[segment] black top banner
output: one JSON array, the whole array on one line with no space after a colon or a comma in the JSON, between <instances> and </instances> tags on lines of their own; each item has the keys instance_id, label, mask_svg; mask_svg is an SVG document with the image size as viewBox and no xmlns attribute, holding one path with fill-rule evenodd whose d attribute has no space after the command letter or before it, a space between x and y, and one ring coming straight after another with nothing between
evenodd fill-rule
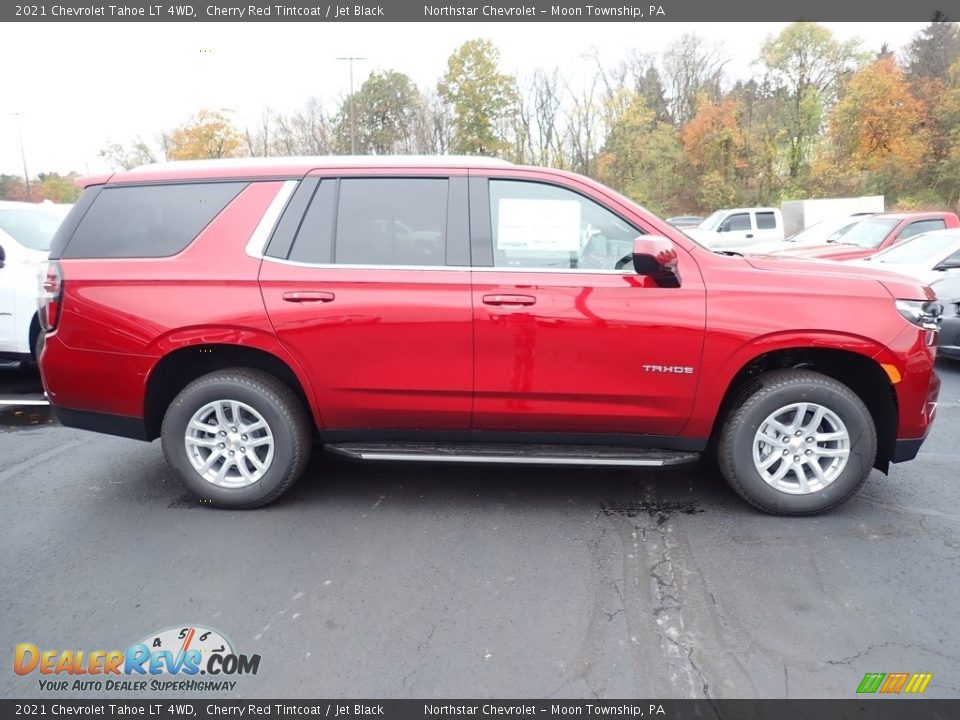
<instances>
[{"instance_id":1,"label":"black top banner","mask_svg":"<svg viewBox=\"0 0 960 720\"><path fill-rule=\"evenodd\" d=\"M196 698L190 699L118 700L0 700L0 718L24 717L37 718L75 717L124 718L135 717L163 720L178 718L205 720L220 718L328 718L332 720L354 720L380 718L387 720L432 720L452 718L476 718L480 720L527 718L547 719L576 717L588 720L600 718L659 720L904 720L946 720L958 717L960 700L671 700L667 701L630 699L618 700L359 700L222 700Z\"/></svg>"},{"instance_id":2,"label":"black top banner","mask_svg":"<svg viewBox=\"0 0 960 720\"><path fill-rule=\"evenodd\" d=\"M29 22L225 22L298 21L329 22L647 22L797 21L929 21L939 12L960 14L955 1L949 4L943 0L871 0L867 1L805 0L798 2L771 2L767 0L661 0L638 2L607 0L507 0L432 2L428 0L383 0L379 2L331 2L327 0L261 0L253 3L217 1L213 2L104 2L97 0L64 0L63 2L5 3L0 8L0 21Z\"/></svg>"}]
</instances>

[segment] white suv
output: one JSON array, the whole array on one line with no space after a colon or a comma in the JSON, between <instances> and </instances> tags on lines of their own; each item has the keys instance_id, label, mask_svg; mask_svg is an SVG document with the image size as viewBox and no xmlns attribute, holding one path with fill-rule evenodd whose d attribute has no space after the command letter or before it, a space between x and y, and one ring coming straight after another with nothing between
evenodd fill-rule
<instances>
[{"instance_id":1,"label":"white suv","mask_svg":"<svg viewBox=\"0 0 960 720\"><path fill-rule=\"evenodd\" d=\"M36 356L39 327L37 314L38 274L39 265L47 259L51 240L63 217L62 205L0 201L0 359L33 362Z\"/></svg>"}]
</instances>

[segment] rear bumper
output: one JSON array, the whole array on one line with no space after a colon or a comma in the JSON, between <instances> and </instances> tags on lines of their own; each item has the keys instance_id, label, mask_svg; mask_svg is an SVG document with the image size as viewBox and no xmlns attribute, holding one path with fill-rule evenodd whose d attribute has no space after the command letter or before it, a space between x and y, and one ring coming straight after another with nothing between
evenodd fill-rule
<instances>
[{"instance_id":1,"label":"rear bumper","mask_svg":"<svg viewBox=\"0 0 960 720\"><path fill-rule=\"evenodd\" d=\"M134 417L98 412L69 409L52 406L53 412L57 419L63 426L144 441L149 441L143 419Z\"/></svg>"},{"instance_id":2,"label":"rear bumper","mask_svg":"<svg viewBox=\"0 0 960 720\"><path fill-rule=\"evenodd\" d=\"M67 347L56 332L51 334L41 333L40 370L44 388L55 411L69 413L63 425L73 427L70 413L82 412L86 414L122 417L143 417L145 381L145 358L141 356L95 350L85 350Z\"/></svg>"}]
</instances>

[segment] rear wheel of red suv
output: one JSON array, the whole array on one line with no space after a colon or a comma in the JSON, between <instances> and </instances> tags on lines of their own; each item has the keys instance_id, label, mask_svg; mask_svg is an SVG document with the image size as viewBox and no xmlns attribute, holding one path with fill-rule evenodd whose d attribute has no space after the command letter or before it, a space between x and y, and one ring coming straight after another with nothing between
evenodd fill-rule
<instances>
[{"instance_id":1,"label":"rear wheel of red suv","mask_svg":"<svg viewBox=\"0 0 960 720\"><path fill-rule=\"evenodd\" d=\"M309 418L301 402L286 384L263 372L241 368L233 368L205 375L192 382L179 393L166 411L161 432L164 454L175 475L192 494L216 506L237 509L255 508L270 503L289 489L304 470L311 450L311 434Z\"/></svg>"},{"instance_id":2,"label":"rear wheel of red suv","mask_svg":"<svg viewBox=\"0 0 960 720\"><path fill-rule=\"evenodd\" d=\"M839 505L856 492L871 472L877 449L877 437L873 419L861 399L845 385L823 374L807 370L778 370L761 375L741 393L740 402L728 415L718 440L717 457L721 471L733 489L751 504L769 513L785 515L815 514Z\"/></svg>"}]
</instances>

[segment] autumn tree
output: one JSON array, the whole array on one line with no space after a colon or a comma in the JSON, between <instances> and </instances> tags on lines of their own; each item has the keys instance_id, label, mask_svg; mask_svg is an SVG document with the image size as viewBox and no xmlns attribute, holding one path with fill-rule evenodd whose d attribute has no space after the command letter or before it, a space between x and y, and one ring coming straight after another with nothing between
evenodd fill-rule
<instances>
[{"instance_id":1,"label":"autumn tree","mask_svg":"<svg viewBox=\"0 0 960 720\"><path fill-rule=\"evenodd\" d=\"M463 44L448 58L447 69L437 86L439 96L451 109L451 131L450 150L456 153L488 155L497 155L509 150L509 144L502 131L502 123L515 111L517 95L514 78L499 71L499 50L488 40L474 39Z\"/></svg>"},{"instance_id":2,"label":"autumn tree","mask_svg":"<svg viewBox=\"0 0 960 720\"><path fill-rule=\"evenodd\" d=\"M787 103L785 109L788 122L787 163L789 178L795 182L808 165L811 149L819 135L825 112L833 102L842 79L851 73L864 56L857 40L839 42L828 28L812 22L795 22L782 30L779 35L766 39L761 48L760 59L772 84L785 90Z\"/></svg>"},{"instance_id":3,"label":"autumn tree","mask_svg":"<svg viewBox=\"0 0 960 720\"><path fill-rule=\"evenodd\" d=\"M55 172L38 174L37 178L40 196L44 199L57 203L74 203L80 195L80 189L76 186L74 181L78 177L77 173L71 173L65 176Z\"/></svg>"},{"instance_id":4,"label":"autumn tree","mask_svg":"<svg viewBox=\"0 0 960 720\"><path fill-rule=\"evenodd\" d=\"M234 126L224 111L202 110L185 123L174 130L166 137L166 155L171 160L180 160L237 157L244 153L244 137Z\"/></svg>"},{"instance_id":5,"label":"autumn tree","mask_svg":"<svg viewBox=\"0 0 960 720\"><path fill-rule=\"evenodd\" d=\"M926 133L922 123L924 115L918 102L911 94L904 74L893 57L883 57L858 70L850 79L842 96L831 113L829 126L831 138L841 150L846 162L863 174L863 191L884 193L896 196L917 176L927 153Z\"/></svg>"},{"instance_id":6,"label":"autumn tree","mask_svg":"<svg viewBox=\"0 0 960 720\"><path fill-rule=\"evenodd\" d=\"M735 198L739 174L746 165L744 157L744 140L739 124L738 114L740 107L735 99L728 98L719 103L700 102L697 113L684 128L682 133L683 147L686 161L700 172L700 207L709 210L731 204Z\"/></svg>"},{"instance_id":7,"label":"autumn tree","mask_svg":"<svg viewBox=\"0 0 960 720\"><path fill-rule=\"evenodd\" d=\"M23 201L27 201L30 199L23 176L4 174L0 174L0 200ZM33 185L31 185L31 192L33 189Z\"/></svg>"}]
</instances>

